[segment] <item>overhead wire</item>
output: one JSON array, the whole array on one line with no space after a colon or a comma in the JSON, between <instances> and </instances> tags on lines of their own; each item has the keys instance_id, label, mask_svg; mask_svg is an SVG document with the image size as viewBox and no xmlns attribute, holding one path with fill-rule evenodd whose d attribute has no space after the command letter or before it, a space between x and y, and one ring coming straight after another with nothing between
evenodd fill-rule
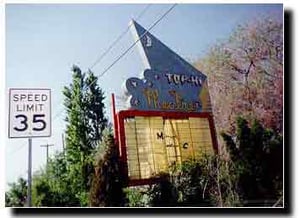
<instances>
[{"instance_id":1,"label":"overhead wire","mask_svg":"<svg viewBox=\"0 0 300 218\"><path fill-rule=\"evenodd\" d=\"M160 22L166 15L172 11L177 4L178 3L175 3L157 20L137 39L134 43L130 46L120 55L100 74L98 76L98 78L97 78L90 83L89 86L85 87L87 88L97 81L100 77L104 76L105 73L110 69L119 61L137 44L144 36Z\"/></svg>"},{"instance_id":2,"label":"overhead wire","mask_svg":"<svg viewBox=\"0 0 300 218\"><path fill-rule=\"evenodd\" d=\"M113 41L110 45L100 56L89 68L90 69L94 68L112 49L124 36L129 31L132 24L131 24L129 25L128 25L126 29ZM136 19L140 19L149 8L151 5L152 4L148 4L139 14Z\"/></svg>"}]
</instances>

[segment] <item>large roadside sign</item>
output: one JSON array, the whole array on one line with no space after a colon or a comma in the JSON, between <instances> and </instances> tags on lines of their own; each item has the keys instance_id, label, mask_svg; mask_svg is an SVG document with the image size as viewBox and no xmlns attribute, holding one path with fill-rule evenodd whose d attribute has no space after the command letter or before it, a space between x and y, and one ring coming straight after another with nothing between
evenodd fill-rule
<instances>
[{"instance_id":1,"label":"large roadside sign","mask_svg":"<svg viewBox=\"0 0 300 218\"><path fill-rule=\"evenodd\" d=\"M207 76L194 67L169 48L135 21L130 25L141 54L145 67L142 78L132 77L128 78L125 83L125 92L129 105L128 109L123 111L115 112L114 97L113 101L114 125L116 143L118 144L120 157L124 167L123 171L128 177L128 185L143 185L157 182L160 178L160 173L169 173L173 166L180 166L185 160L202 158L203 156L217 154L218 150L217 140L214 123Z\"/></svg>"},{"instance_id":2,"label":"large roadside sign","mask_svg":"<svg viewBox=\"0 0 300 218\"><path fill-rule=\"evenodd\" d=\"M27 89L11 88L9 91L9 128L8 132L9 138L21 138L44 137L51 137L51 89Z\"/></svg>"}]
</instances>

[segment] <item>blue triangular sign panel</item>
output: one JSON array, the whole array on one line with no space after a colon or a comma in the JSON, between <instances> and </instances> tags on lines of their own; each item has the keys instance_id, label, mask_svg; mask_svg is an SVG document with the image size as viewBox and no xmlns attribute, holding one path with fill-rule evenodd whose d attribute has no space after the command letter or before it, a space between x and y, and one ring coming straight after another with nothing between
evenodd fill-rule
<instances>
[{"instance_id":1,"label":"blue triangular sign panel","mask_svg":"<svg viewBox=\"0 0 300 218\"><path fill-rule=\"evenodd\" d=\"M131 95L130 104L132 109L145 110L176 111L194 112L207 111L211 111L211 107L210 102L206 78L206 76L174 52L136 22L133 19L130 24L133 35L136 42L146 69L144 72L144 78L129 78L126 83L127 92Z\"/></svg>"}]
</instances>

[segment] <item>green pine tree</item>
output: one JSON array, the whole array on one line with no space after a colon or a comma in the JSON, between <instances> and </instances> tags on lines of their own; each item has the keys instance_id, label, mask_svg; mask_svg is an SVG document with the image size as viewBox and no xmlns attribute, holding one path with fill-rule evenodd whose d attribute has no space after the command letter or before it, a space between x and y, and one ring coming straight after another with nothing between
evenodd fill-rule
<instances>
[{"instance_id":1,"label":"green pine tree","mask_svg":"<svg viewBox=\"0 0 300 218\"><path fill-rule=\"evenodd\" d=\"M64 87L63 93L65 97L64 104L66 108L67 114L66 120L67 124L66 135L66 153L68 174L70 185L70 191L76 195L81 200L81 206L86 206L88 203L88 192L90 188L91 180L94 172L93 169L93 157L97 145L102 138L102 132L107 125L107 120L104 115L104 94L101 89L97 84L97 79L91 71L83 74L79 67L73 66L72 70L73 72L73 77L72 82L68 87Z\"/></svg>"}]
</instances>

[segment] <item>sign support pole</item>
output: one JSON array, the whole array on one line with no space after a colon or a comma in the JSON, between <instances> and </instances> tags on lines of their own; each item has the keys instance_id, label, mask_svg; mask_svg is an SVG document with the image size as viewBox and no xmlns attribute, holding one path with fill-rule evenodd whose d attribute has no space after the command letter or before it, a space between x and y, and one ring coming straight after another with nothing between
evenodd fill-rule
<instances>
[{"instance_id":1,"label":"sign support pole","mask_svg":"<svg viewBox=\"0 0 300 218\"><path fill-rule=\"evenodd\" d=\"M30 207L31 207L31 178L32 162L32 138L28 138L28 180L27 197L27 206Z\"/></svg>"}]
</instances>

